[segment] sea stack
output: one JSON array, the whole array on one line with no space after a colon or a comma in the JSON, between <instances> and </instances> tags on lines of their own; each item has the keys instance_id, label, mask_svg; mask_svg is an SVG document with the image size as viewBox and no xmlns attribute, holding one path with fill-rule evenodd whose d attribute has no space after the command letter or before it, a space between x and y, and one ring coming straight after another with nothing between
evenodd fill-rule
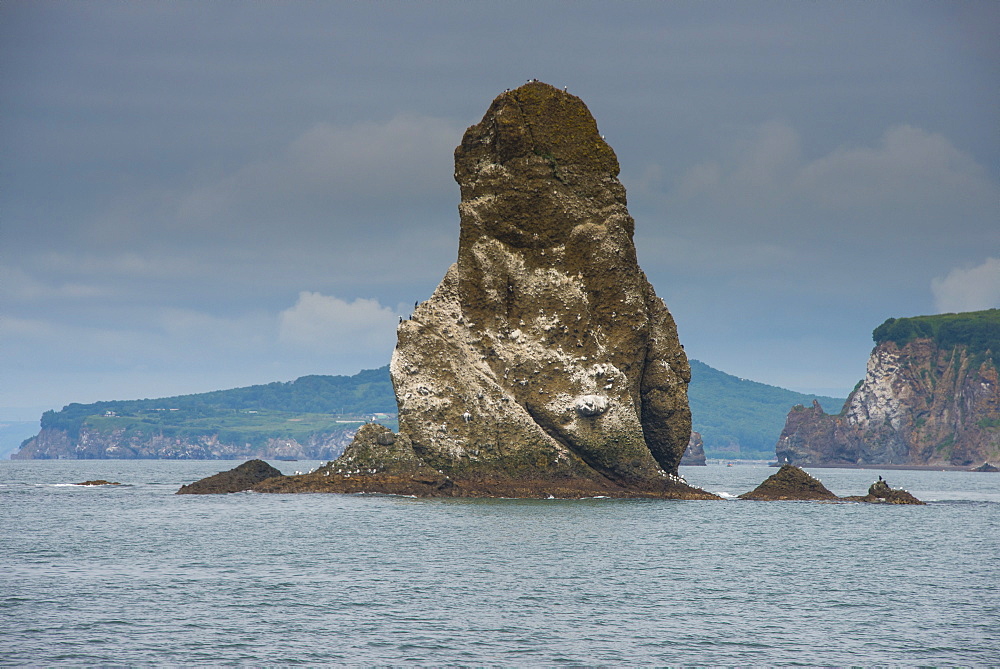
<instances>
[{"instance_id":1,"label":"sea stack","mask_svg":"<svg viewBox=\"0 0 1000 669\"><path fill-rule=\"evenodd\" d=\"M390 370L398 402L400 431L410 437L416 454L434 468L463 479L481 481L527 478L537 481L571 481L653 491L674 475L692 432L687 393L691 372L671 315L638 266L633 239L634 222L628 212L617 159L582 100L545 83L533 82L497 97L481 121L468 129L455 153L455 176L461 188L459 257L430 299L419 305L411 319L401 322Z\"/></svg>"},{"instance_id":2,"label":"sea stack","mask_svg":"<svg viewBox=\"0 0 1000 669\"><path fill-rule=\"evenodd\" d=\"M616 155L599 133L595 120L580 98L535 80L496 98L481 121L468 129L455 153L455 177L461 188L459 255L431 297L399 324L390 370L399 410L399 435L372 428L360 431L344 456L307 476L274 479L256 489L269 492L389 492L425 496L570 497L594 496L717 499L716 495L688 486L676 473L692 433L687 391L691 371L672 317L638 266L633 240L634 222L628 212Z\"/></svg>"}]
</instances>

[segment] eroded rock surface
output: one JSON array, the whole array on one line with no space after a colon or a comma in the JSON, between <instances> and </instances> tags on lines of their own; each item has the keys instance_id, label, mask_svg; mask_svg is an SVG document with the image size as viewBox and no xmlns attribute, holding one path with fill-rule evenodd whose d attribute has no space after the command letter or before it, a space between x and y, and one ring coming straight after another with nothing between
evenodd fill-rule
<instances>
[{"instance_id":1,"label":"eroded rock surface","mask_svg":"<svg viewBox=\"0 0 1000 669\"><path fill-rule=\"evenodd\" d=\"M261 491L397 492L402 494L531 497L613 496L618 497L718 498L689 486L676 474L692 431L687 395L691 372L672 317L638 266L633 239L634 222L628 213L616 155L598 132L596 123L581 99L538 81L498 95L481 121L468 129L455 153L455 176L461 188L459 255L432 296L399 325L390 371L399 409L399 435L366 426L338 460L306 476L272 480L254 488Z\"/></svg>"},{"instance_id":2,"label":"eroded rock surface","mask_svg":"<svg viewBox=\"0 0 1000 669\"><path fill-rule=\"evenodd\" d=\"M480 123L469 128L455 154L456 178L461 187L459 256L435 292L398 330L398 341L390 368L399 406L400 431L410 437L415 453L432 468L458 479L545 481L656 490L675 473L692 431L686 392L691 373L672 318L638 266L632 238L634 223L628 213L616 155L600 136L595 122L581 99L537 81L498 96Z\"/></svg>"},{"instance_id":3,"label":"eroded rock surface","mask_svg":"<svg viewBox=\"0 0 1000 669\"><path fill-rule=\"evenodd\" d=\"M276 477L284 477L280 471L261 460L248 460L234 469L210 476L188 485L183 485L175 494L215 494L239 492L249 490L258 483Z\"/></svg>"},{"instance_id":4,"label":"eroded rock surface","mask_svg":"<svg viewBox=\"0 0 1000 669\"><path fill-rule=\"evenodd\" d=\"M277 493L319 492L356 493L360 492L411 495L425 497L450 496L454 494L454 482L442 473L429 467L414 453L409 438L404 434L396 434L382 425L369 423L361 427L341 457L308 474L271 479L254 487L254 491Z\"/></svg>"},{"instance_id":5,"label":"eroded rock surface","mask_svg":"<svg viewBox=\"0 0 1000 669\"><path fill-rule=\"evenodd\" d=\"M786 464L752 491L738 496L742 499L767 501L786 500L836 500L840 498L829 490L817 479L798 467Z\"/></svg>"}]
</instances>

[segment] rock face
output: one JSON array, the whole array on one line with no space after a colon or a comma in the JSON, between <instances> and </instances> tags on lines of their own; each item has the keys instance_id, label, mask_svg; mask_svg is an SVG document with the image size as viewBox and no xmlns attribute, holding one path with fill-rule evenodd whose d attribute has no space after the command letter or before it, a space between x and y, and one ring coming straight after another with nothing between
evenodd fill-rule
<instances>
[{"instance_id":1,"label":"rock face","mask_svg":"<svg viewBox=\"0 0 1000 669\"><path fill-rule=\"evenodd\" d=\"M839 500L838 496L831 492L817 479L798 467L786 464L752 491L738 496L742 499L766 501L785 500Z\"/></svg>"},{"instance_id":2,"label":"rock face","mask_svg":"<svg viewBox=\"0 0 1000 669\"><path fill-rule=\"evenodd\" d=\"M399 325L390 371L399 409L399 435L367 426L338 460L305 477L276 480L254 488L263 491L398 492L402 494L527 497L611 496L716 499L714 495L686 485L676 472L692 432L687 393L691 371L672 318L638 266L633 241L634 222L628 213L616 155L600 136L593 118L581 99L537 81L497 96L481 122L468 129L455 153L455 176L461 188L459 252L434 294Z\"/></svg>"},{"instance_id":3,"label":"rock face","mask_svg":"<svg viewBox=\"0 0 1000 669\"><path fill-rule=\"evenodd\" d=\"M790 412L776 446L777 461L795 464L853 464L949 465L966 466L1000 459L1000 381L992 348L1000 337L1000 310L886 321L892 327L911 326L919 336L888 338L878 342L870 357L866 377L851 394L840 415L827 415L816 401L811 408L796 406ZM947 325L967 336L944 336Z\"/></svg>"},{"instance_id":4,"label":"rock face","mask_svg":"<svg viewBox=\"0 0 1000 669\"><path fill-rule=\"evenodd\" d=\"M480 123L469 128L455 154L456 179L461 187L459 257L430 299L401 324L390 370L398 401L400 431L411 439L414 452L432 468L466 480L527 479L655 489L676 470L690 437L691 424L686 392L691 373L671 316L638 267L632 238L634 223L628 213L616 155L599 134L595 122L582 100L543 83L533 82L497 97Z\"/></svg>"},{"instance_id":5,"label":"rock face","mask_svg":"<svg viewBox=\"0 0 1000 669\"><path fill-rule=\"evenodd\" d=\"M707 466L707 462L702 435L698 431L693 431L686 450L681 460L680 464L686 466Z\"/></svg>"},{"instance_id":6,"label":"rock face","mask_svg":"<svg viewBox=\"0 0 1000 669\"><path fill-rule=\"evenodd\" d=\"M181 487L176 494L214 494L240 492L250 490L254 485L275 477L284 477L280 471L260 460L250 460L229 471L222 472Z\"/></svg>"}]
</instances>

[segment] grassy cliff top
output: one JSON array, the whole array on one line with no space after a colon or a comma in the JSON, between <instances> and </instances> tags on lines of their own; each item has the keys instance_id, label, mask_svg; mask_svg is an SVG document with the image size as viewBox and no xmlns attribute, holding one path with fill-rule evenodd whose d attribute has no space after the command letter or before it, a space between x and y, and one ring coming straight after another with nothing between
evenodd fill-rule
<instances>
[{"instance_id":1,"label":"grassy cliff top","mask_svg":"<svg viewBox=\"0 0 1000 669\"><path fill-rule=\"evenodd\" d=\"M876 344L891 341L902 346L916 339L931 338L939 348L953 348L957 346L966 346L970 354L977 355L984 354L988 351L995 355L1000 349L1000 308L981 311L961 313L953 313L905 318L890 318L873 330L873 338Z\"/></svg>"},{"instance_id":2,"label":"grassy cliff top","mask_svg":"<svg viewBox=\"0 0 1000 669\"><path fill-rule=\"evenodd\" d=\"M354 416L375 413L395 413L397 409L387 366L374 370L364 370L353 376L305 376L290 382L278 382L241 388L165 398L98 402L90 404L69 404L60 411L47 411L41 417L41 428L64 429L74 437L85 422L92 427L107 424L118 425L128 418L148 425L165 426L203 427L209 424L253 431L265 430L280 422L284 428L301 427L315 423L313 418L298 420L311 414L326 414Z\"/></svg>"}]
</instances>

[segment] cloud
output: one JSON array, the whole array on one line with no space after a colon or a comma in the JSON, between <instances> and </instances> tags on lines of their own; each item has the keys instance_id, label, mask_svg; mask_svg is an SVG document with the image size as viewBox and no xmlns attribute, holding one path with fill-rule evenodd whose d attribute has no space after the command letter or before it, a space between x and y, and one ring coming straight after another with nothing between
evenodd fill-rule
<instances>
[{"instance_id":1,"label":"cloud","mask_svg":"<svg viewBox=\"0 0 1000 669\"><path fill-rule=\"evenodd\" d=\"M1000 189L973 157L954 146L946 137L909 125L889 127L875 146L843 146L810 161L802 156L800 133L784 122L771 121L756 128L746 136L734 139L718 158L701 162L687 169L678 181L673 194L679 202L701 199L746 206L791 202L803 205L841 210L898 207L911 211L925 206L967 203L994 204Z\"/></svg>"},{"instance_id":2,"label":"cloud","mask_svg":"<svg viewBox=\"0 0 1000 669\"><path fill-rule=\"evenodd\" d=\"M989 257L982 264L969 268L955 268L942 278L934 278L931 283L935 306L940 313L974 311L1000 307L1000 258Z\"/></svg>"},{"instance_id":3,"label":"cloud","mask_svg":"<svg viewBox=\"0 0 1000 669\"><path fill-rule=\"evenodd\" d=\"M328 352L332 350L348 347L356 351L379 349L391 351L395 336L395 326L399 318L392 309L381 305L377 300L358 298L351 302L316 292L302 291L295 305L281 312L279 316L279 339L281 343L311 350Z\"/></svg>"},{"instance_id":4,"label":"cloud","mask_svg":"<svg viewBox=\"0 0 1000 669\"><path fill-rule=\"evenodd\" d=\"M824 157L802 166L793 185L823 204L840 207L852 207L876 204L912 205L938 201L944 198L982 198L996 192L995 184L990 183L985 170L969 155L959 150L945 137L908 125L898 125L887 130L877 147L841 147Z\"/></svg>"},{"instance_id":5,"label":"cloud","mask_svg":"<svg viewBox=\"0 0 1000 669\"><path fill-rule=\"evenodd\" d=\"M452 153L461 138L463 127L449 120L421 115L400 114L385 122L363 122L347 125L318 123L301 134L279 154L265 157L244 166L222 179L188 193L179 201L178 218L192 225L211 224L216 221L263 214L267 225L277 225L313 209L328 218L345 209L397 206L419 199L454 196L452 182ZM280 218L267 217L279 212Z\"/></svg>"},{"instance_id":6,"label":"cloud","mask_svg":"<svg viewBox=\"0 0 1000 669\"><path fill-rule=\"evenodd\" d=\"M38 280L20 268L7 266L0 266L0 299L22 302L50 299L74 299L103 297L108 293L100 287L86 283L71 281L62 282L50 280L46 281Z\"/></svg>"}]
</instances>

